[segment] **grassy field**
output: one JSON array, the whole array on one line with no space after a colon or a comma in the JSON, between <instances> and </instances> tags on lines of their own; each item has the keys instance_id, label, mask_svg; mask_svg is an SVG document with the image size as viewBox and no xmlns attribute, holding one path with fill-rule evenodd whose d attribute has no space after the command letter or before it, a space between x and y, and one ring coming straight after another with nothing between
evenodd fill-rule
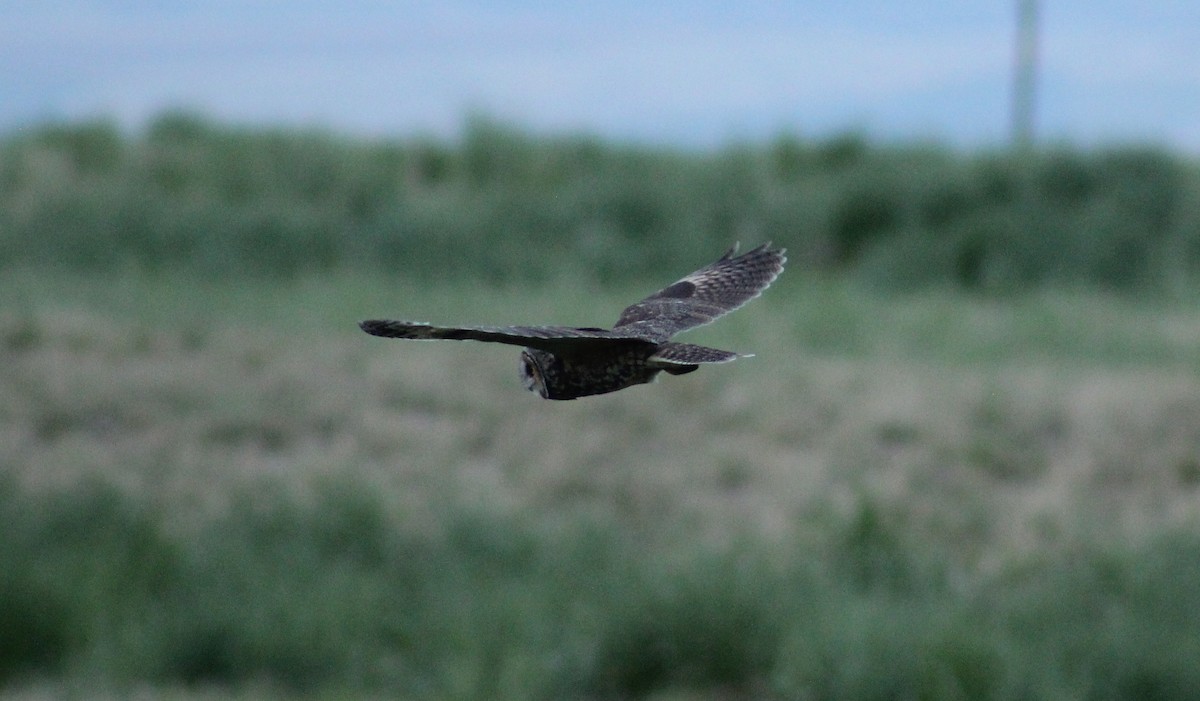
<instances>
[{"instance_id":1,"label":"grassy field","mask_svg":"<svg viewBox=\"0 0 1200 701\"><path fill-rule=\"evenodd\" d=\"M0 273L0 684L6 698L64 697L528 699L532 698L787 699L1186 699L1200 684L1200 312L1185 302L1136 303L1095 293L1042 291L999 299L934 292L890 297L842 281L789 273L759 301L686 340L756 353L757 357L606 396L551 404L519 388L516 349L470 344L406 344L367 337L354 326L361 317L395 316L434 321L610 324L622 306L671 278L611 289L558 282L527 289L409 284L375 274L226 279L182 274L70 275L37 269Z\"/></svg>"}]
</instances>

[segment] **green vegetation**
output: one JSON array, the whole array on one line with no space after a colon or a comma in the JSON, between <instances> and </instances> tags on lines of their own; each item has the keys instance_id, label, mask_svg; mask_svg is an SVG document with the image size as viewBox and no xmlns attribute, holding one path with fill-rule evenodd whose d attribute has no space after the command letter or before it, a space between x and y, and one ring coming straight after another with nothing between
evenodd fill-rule
<instances>
[{"instance_id":1,"label":"green vegetation","mask_svg":"<svg viewBox=\"0 0 1200 701\"><path fill-rule=\"evenodd\" d=\"M480 120L460 143L355 141L333 135L245 130L170 114L136 137L101 124L47 126L8 136L0 146L0 696L12 698L344 699L1191 699L1200 679L1200 313L1194 308L1199 217L1196 164L1151 149L1045 153L1020 166L996 155L788 139L702 154L613 145L586 138L538 138ZM471 344L399 344L361 335L355 320L388 315L443 321L605 324L627 303L709 260L734 238L788 245L794 266L763 298L687 340L756 353L759 357L580 402L547 403L519 389L514 350Z\"/></svg>"},{"instance_id":2,"label":"green vegetation","mask_svg":"<svg viewBox=\"0 0 1200 701\"><path fill-rule=\"evenodd\" d=\"M10 681L24 674L95 674L118 690L136 683L229 687L268 683L272 694L372 693L413 698L626 698L681 688L701 697L715 689L762 697L837 699L1189 698L1200 681L1194 608L1200 605L1200 539L1193 536L1162 537L1135 549L1082 549L1059 561L1040 562L994 576L963 581L918 543L902 542L869 504L835 533L830 546L818 553L741 541L719 547L639 542L620 524L579 518L563 527L448 508L437 529L417 535L394 524L405 517L355 486L321 484L304 504L271 492L233 502L229 517L179 535L174 518L97 484L18 501L9 485L0 519L5 529L2 628L3 673Z\"/></svg>"},{"instance_id":3,"label":"green vegetation","mask_svg":"<svg viewBox=\"0 0 1200 701\"><path fill-rule=\"evenodd\" d=\"M477 290L446 284L418 293L375 275L229 283L182 276L68 276L15 271L0 282L7 310L0 320L0 410L6 447L0 510L0 675L14 698L105 692L118 697L147 686L182 698L399 696L405 698L932 698L1188 698L1197 683L1200 534L1195 517L1200 488L1200 380L1195 373L1200 325L1194 311L1093 297L1084 317L1075 298L1049 295L1002 303L943 295L887 299L836 282L794 281L703 333L760 353L757 359L584 402L545 403L519 390L513 354L475 344L399 346L358 335L352 322L370 311L405 305L449 318L516 317L534 306L567 317L613 306L636 291ZM992 336L1011 340L981 353Z\"/></svg>"},{"instance_id":4,"label":"green vegetation","mask_svg":"<svg viewBox=\"0 0 1200 701\"><path fill-rule=\"evenodd\" d=\"M645 278L667 268L685 267L736 240L772 239L791 248L796 268L844 272L889 289L940 286L1003 291L1048 283L1175 293L1194 289L1200 265L1200 167L1157 149L1136 147L1084 152L1061 147L1018 162L1003 153L963 154L932 146L878 147L853 136L810 142L783 135L770 144L732 146L709 154L615 145L588 136L535 137L484 119L470 121L460 142L423 139L364 141L327 134L238 129L182 114L166 114L135 136L102 122L35 127L0 140L0 261L92 271L187 269L204 274L324 272L340 268L385 270L408 277L454 274L491 283L546 280L570 274L610 283Z\"/></svg>"}]
</instances>

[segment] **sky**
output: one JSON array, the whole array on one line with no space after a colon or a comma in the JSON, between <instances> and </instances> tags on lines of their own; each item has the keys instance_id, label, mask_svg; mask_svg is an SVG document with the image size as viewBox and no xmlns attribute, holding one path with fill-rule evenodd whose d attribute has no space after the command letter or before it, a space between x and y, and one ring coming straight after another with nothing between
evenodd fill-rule
<instances>
[{"instance_id":1,"label":"sky","mask_svg":"<svg viewBox=\"0 0 1200 701\"><path fill-rule=\"evenodd\" d=\"M790 134L819 138L852 131L883 140L936 140L963 147L1002 146L1009 139L1017 0L796 1L618 0L609 2L309 0L215 0L203 3L178 0L0 0L0 131L11 132L40 122L106 117L134 130L165 110L183 109L235 123L303 126L371 136L454 136L471 114L481 114L536 131L585 132L615 139L704 147ZM1195 0L1040 0L1035 135L1042 142L1094 145L1147 142L1200 154L1200 3Z\"/></svg>"}]
</instances>

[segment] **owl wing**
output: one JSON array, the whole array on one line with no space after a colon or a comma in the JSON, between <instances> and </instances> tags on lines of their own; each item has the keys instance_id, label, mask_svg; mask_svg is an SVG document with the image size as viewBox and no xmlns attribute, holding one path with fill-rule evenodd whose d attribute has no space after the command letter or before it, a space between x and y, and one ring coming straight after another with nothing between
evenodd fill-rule
<instances>
[{"instance_id":1,"label":"owl wing","mask_svg":"<svg viewBox=\"0 0 1200 701\"><path fill-rule=\"evenodd\" d=\"M784 249L771 249L769 242L735 258L736 245L715 262L693 273L623 310L613 331L628 333L657 341L663 341L682 331L708 323L725 314L738 308L763 292L782 271L786 258Z\"/></svg>"},{"instance_id":2,"label":"owl wing","mask_svg":"<svg viewBox=\"0 0 1200 701\"><path fill-rule=\"evenodd\" d=\"M360 328L368 334L389 338L421 340L472 340L505 344L538 349L553 353L569 353L601 348L607 346L654 345L652 341L617 330L552 326L477 326L445 327L416 322L393 320L369 320L360 322Z\"/></svg>"}]
</instances>

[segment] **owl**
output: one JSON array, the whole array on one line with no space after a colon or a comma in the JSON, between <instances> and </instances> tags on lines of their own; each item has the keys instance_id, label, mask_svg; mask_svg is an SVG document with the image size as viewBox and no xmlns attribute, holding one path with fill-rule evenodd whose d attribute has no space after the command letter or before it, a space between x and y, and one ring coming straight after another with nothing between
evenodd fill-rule
<instances>
[{"instance_id":1,"label":"owl","mask_svg":"<svg viewBox=\"0 0 1200 701\"><path fill-rule=\"evenodd\" d=\"M756 298L783 272L785 249L774 249L767 243L739 256L736 245L717 260L623 310L613 328L543 326L436 326L417 322L390 320L369 320L360 322L361 329L371 335L389 338L423 340L475 340L523 347L519 371L524 387L546 399L563 400L608 393L654 380L661 371L675 376L693 372L703 364L729 362L747 355L693 344L673 342L669 339L680 332L708 323Z\"/></svg>"}]
</instances>

